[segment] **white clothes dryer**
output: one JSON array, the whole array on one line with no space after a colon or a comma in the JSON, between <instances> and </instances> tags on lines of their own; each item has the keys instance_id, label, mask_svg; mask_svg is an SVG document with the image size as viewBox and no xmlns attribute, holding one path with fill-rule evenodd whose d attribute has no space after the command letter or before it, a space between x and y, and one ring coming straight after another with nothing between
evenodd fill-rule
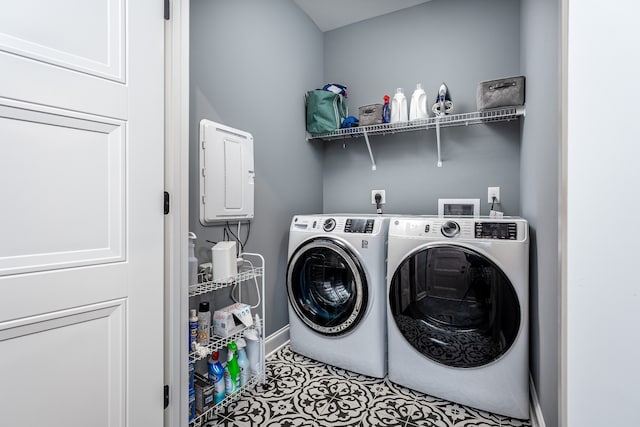
<instances>
[{"instance_id":1,"label":"white clothes dryer","mask_svg":"<svg viewBox=\"0 0 640 427\"><path fill-rule=\"evenodd\" d=\"M383 378L387 373L386 352L386 246L389 217L341 214L337 215L300 215L293 218L290 230L288 255L287 284L291 348L295 352L324 363L373 377Z\"/></svg>"},{"instance_id":2,"label":"white clothes dryer","mask_svg":"<svg viewBox=\"0 0 640 427\"><path fill-rule=\"evenodd\" d=\"M495 413L522 419L529 419L529 322L528 317L529 295L528 285L529 243L528 223L523 218L507 217L499 219L484 217L478 218L415 217L411 218L392 218L389 226L387 291L388 295L387 316L389 355L389 379L393 382L438 397Z\"/></svg>"}]
</instances>

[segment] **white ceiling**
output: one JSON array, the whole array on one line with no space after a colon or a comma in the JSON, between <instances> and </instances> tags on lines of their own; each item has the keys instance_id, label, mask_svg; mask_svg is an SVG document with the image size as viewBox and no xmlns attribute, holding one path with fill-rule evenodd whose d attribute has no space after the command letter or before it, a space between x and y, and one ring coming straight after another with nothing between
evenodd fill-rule
<instances>
[{"instance_id":1,"label":"white ceiling","mask_svg":"<svg viewBox=\"0 0 640 427\"><path fill-rule=\"evenodd\" d=\"M294 0L301 9L311 18L321 31L328 31L354 23L424 3L430 0Z\"/></svg>"}]
</instances>

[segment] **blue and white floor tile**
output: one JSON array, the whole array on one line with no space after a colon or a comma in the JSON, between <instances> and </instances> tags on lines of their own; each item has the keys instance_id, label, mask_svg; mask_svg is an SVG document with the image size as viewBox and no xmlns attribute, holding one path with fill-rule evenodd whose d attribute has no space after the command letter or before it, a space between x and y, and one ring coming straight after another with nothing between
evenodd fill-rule
<instances>
[{"instance_id":1,"label":"blue and white floor tile","mask_svg":"<svg viewBox=\"0 0 640 427\"><path fill-rule=\"evenodd\" d=\"M508 418L443 400L393 384L386 379L376 379L324 364L293 353L288 345L267 358L267 383L246 391L242 397L222 410L206 425L212 427L260 427L264 426L285 427L364 427L370 426L427 427L531 427L529 421Z\"/></svg>"}]
</instances>

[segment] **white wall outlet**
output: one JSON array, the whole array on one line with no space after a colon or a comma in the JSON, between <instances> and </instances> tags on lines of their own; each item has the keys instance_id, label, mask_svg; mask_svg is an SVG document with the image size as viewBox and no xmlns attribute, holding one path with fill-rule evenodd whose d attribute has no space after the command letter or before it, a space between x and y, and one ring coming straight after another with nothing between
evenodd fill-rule
<instances>
[{"instance_id":1,"label":"white wall outlet","mask_svg":"<svg viewBox=\"0 0 640 427\"><path fill-rule=\"evenodd\" d=\"M371 204L376 204L376 202L375 198L376 194L380 194L381 198L381 200L380 204L384 204L386 203L386 199L385 190L371 190Z\"/></svg>"},{"instance_id":2,"label":"white wall outlet","mask_svg":"<svg viewBox=\"0 0 640 427\"><path fill-rule=\"evenodd\" d=\"M488 187L488 203L500 203L500 187ZM495 201L494 199L495 196Z\"/></svg>"}]
</instances>

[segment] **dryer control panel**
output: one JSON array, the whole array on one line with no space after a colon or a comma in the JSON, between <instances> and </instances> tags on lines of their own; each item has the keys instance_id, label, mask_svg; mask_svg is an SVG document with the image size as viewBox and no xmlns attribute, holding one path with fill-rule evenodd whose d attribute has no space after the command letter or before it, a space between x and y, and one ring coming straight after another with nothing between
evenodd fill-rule
<instances>
[{"instance_id":1,"label":"dryer control panel","mask_svg":"<svg viewBox=\"0 0 640 427\"><path fill-rule=\"evenodd\" d=\"M506 240L517 240L517 224L514 222L476 222L475 227L475 238L499 239Z\"/></svg>"}]
</instances>

